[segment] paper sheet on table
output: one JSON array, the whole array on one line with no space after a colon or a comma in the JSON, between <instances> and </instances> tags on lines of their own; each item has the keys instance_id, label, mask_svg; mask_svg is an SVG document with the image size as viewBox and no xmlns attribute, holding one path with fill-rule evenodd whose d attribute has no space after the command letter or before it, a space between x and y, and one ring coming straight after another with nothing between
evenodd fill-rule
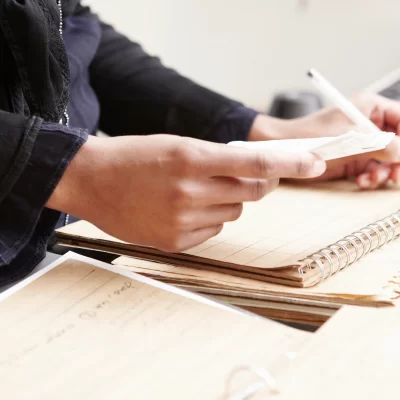
<instances>
[{"instance_id":1,"label":"paper sheet on table","mask_svg":"<svg viewBox=\"0 0 400 400\"><path fill-rule=\"evenodd\" d=\"M0 341L3 345L0 352L0 387L2 398L18 400L123 399L150 399L199 400L220 398L233 371L242 365L253 365L264 368L276 377L286 371L293 359L293 355L305 344L310 335L276 323L240 313L210 300L206 303L172 287L84 257L70 254L51 267L39 272L27 282L21 282L11 295L0 300ZM250 374L243 383L241 378L233 383L243 391L255 378Z\"/></svg>"},{"instance_id":2,"label":"paper sheet on table","mask_svg":"<svg viewBox=\"0 0 400 400\"><path fill-rule=\"evenodd\" d=\"M238 141L230 142L229 145L258 150L276 150L293 153L306 152L311 152L318 155L325 160L335 159L384 149L392 140L396 134L390 132L372 133L360 133L355 131L351 131L343 135L335 137L312 138L298 139L278 140L254 142L244 142Z\"/></svg>"}]
</instances>

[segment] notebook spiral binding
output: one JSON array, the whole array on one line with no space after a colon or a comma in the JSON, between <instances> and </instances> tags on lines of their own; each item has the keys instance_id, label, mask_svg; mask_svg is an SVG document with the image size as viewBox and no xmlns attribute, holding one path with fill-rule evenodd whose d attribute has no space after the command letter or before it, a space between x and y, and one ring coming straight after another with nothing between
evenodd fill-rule
<instances>
[{"instance_id":1,"label":"notebook spiral binding","mask_svg":"<svg viewBox=\"0 0 400 400\"><path fill-rule=\"evenodd\" d=\"M317 284L351 265L369 253L381 247L397 238L400 233L397 233L396 224L400 227L400 210L395 213L385 218L367 226L347 236L335 243L314 253L301 261L306 264L298 268L298 273L302 275L306 274L307 270L318 268L320 273Z\"/></svg>"}]
</instances>

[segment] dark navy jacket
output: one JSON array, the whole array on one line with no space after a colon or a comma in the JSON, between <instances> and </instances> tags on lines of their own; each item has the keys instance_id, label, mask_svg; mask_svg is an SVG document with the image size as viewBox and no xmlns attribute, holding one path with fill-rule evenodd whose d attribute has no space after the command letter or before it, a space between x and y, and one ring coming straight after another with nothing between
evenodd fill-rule
<instances>
[{"instance_id":1,"label":"dark navy jacket","mask_svg":"<svg viewBox=\"0 0 400 400\"><path fill-rule=\"evenodd\" d=\"M64 220L59 212L45 208L46 203L70 162L90 134L94 134L98 129L112 136L160 133L169 133L218 142L246 139L256 112L199 85L163 65L158 58L148 55L141 47L102 22L77 0L63 0L64 20L63 38L69 65L69 93L68 112L70 116L69 128L48 119L42 115L32 114L26 104L24 88L24 64L20 65L19 53L14 53L14 60L8 60L12 55L5 34L6 16L0 14L0 211L0 285L22 277L31 271L43 257L56 225Z\"/></svg>"}]
</instances>

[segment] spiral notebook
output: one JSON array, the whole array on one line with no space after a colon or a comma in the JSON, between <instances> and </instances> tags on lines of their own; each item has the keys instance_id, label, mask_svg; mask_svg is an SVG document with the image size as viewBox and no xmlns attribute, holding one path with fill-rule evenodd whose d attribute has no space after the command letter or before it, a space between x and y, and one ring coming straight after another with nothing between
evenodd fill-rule
<instances>
[{"instance_id":1,"label":"spiral notebook","mask_svg":"<svg viewBox=\"0 0 400 400\"><path fill-rule=\"evenodd\" d=\"M0 390L3 398L16 400L125 399L245 399L242 394L255 391L261 381L273 384L290 367L297 353L312 335L247 314L217 302L75 254L68 254L55 263L0 295Z\"/></svg>"},{"instance_id":2,"label":"spiral notebook","mask_svg":"<svg viewBox=\"0 0 400 400\"><path fill-rule=\"evenodd\" d=\"M339 181L305 185L299 184L283 185L259 202L246 204L242 216L238 221L226 224L223 231L217 236L194 248L182 253L176 254L162 252L155 249L123 242L111 237L87 222L81 221L62 228L57 233L60 244L94 249L124 255L171 264L206 270L294 287L310 287L331 279L342 271L350 268L359 260L378 250L384 251L400 233L400 192L395 186L375 191L360 191L354 182ZM386 276L388 282L392 276Z\"/></svg>"},{"instance_id":3,"label":"spiral notebook","mask_svg":"<svg viewBox=\"0 0 400 400\"><path fill-rule=\"evenodd\" d=\"M151 261L126 256L122 256L114 260L113 264L123 267L130 271L189 290L202 294L210 295L214 298L269 318L318 326L322 325L344 305L356 305L366 307L387 307L391 308L397 305L400 297L400 240L397 240L383 251L376 251L335 276L322 282L316 286L307 288L297 288L244 278L221 273Z\"/></svg>"}]
</instances>

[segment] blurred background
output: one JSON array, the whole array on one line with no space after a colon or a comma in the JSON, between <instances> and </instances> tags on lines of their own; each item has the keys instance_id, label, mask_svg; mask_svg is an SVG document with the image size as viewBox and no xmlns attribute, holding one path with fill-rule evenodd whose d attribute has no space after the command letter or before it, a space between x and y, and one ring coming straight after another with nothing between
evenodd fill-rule
<instances>
[{"instance_id":1,"label":"blurred background","mask_svg":"<svg viewBox=\"0 0 400 400\"><path fill-rule=\"evenodd\" d=\"M132 39L142 44L149 53L160 56L164 63L200 83L255 108L265 111L270 107L272 99L276 93L287 90L313 90L306 76L307 69L314 66L340 90L347 95L362 89L400 66L399 40L400 36L400 0L198 0L85 0L84 4L90 5L104 20L111 23Z\"/></svg>"}]
</instances>

